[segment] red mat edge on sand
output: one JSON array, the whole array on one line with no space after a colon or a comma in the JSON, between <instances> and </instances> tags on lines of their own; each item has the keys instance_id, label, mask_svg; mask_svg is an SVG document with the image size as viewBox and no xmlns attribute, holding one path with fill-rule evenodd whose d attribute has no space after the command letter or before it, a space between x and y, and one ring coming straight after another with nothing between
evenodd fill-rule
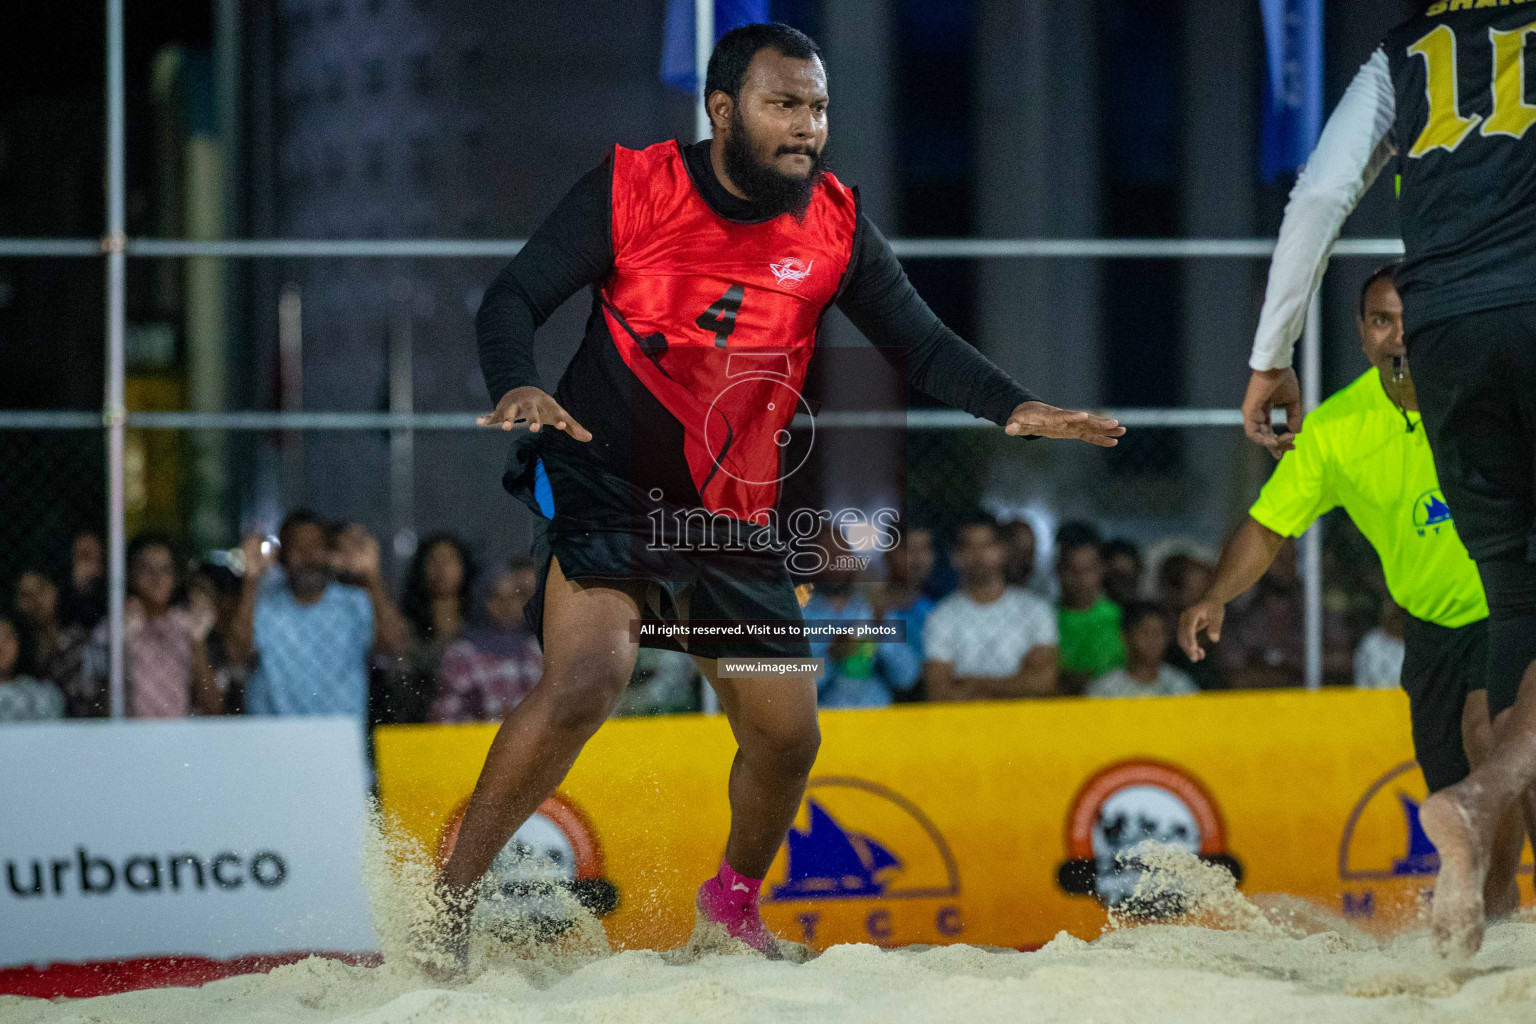
<instances>
[{"instance_id":1,"label":"red mat edge on sand","mask_svg":"<svg viewBox=\"0 0 1536 1024\"><path fill-rule=\"evenodd\" d=\"M267 973L277 967L292 964L311 956L322 956L355 965L374 967L382 963L382 955L374 953L294 952L281 954L252 955L225 960L218 960L197 956L165 956L81 963L56 963L43 967L0 968L0 994L39 998L87 998L152 988L200 986L213 981L245 974ZM1020 947L1020 952L1034 952L1039 946Z\"/></svg>"},{"instance_id":2,"label":"red mat edge on sand","mask_svg":"<svg viewBox=\"0 0 1536 1024\"><path fill-rule=\"evenodd\" d=\"M294 952L281 954L253 955L221 960L197 956L163 956L82 963L56 963L41 967L0 968L0 994L45 998L87 998L150 988L199 986L212 981L244 974L266 973L277 967L295 963L310 956L322 956L357 965L376 966L383 960L377 953Z\"/></svg>"}]
</instances>

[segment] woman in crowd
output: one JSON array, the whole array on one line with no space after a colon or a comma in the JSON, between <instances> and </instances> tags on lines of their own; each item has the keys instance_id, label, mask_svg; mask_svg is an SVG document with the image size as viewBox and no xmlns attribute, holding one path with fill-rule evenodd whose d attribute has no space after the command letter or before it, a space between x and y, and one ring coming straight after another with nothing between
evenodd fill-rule
<instances>
[{"instance_id":1,"label":"woman in crowd","mask_svg":"<svg viewBox=\"0 0 1536 1024\"><path fill-rule=\"evenodd\" d=\"M207 640L215 621L213 614L196 612L177 601L181 582L170 540L158 534L141 534L133 539L127 550L127 595L124 608L124 665L126 713L134 718L176 718L195 713L210 715L222 713L223 700L207 657ZM103 620L93 633L82 689L93 691L97 705L107 704L107 622Z\"/></svg>"},{"instance_id":2,"label":"woman in crowd","mask_svg":"<svg viewBox=\"0 0 1536 1024\"><path fill-rule=\"evenodd\" d=\"M19 575L15 588L14 603L18 617L15 622L21 639L20 667L22 672L56 686L65 694L70 717L81 717L105 714L107 709L88 694L78 690L83 652L88 638L82 629L62 622L60 615L60 588L48 574L39 568L28 568Z\"/></svg>"},{"instance_id":3,"label":"woman in crowd","mask_svg":"<svg viewBox=\"0 0 1536 1024\"><path fill-rule=\"evenodd\" d=\"M410 652L390 677L386 720L398 722L425 722L437 696L439 669L446 649L463 634L471 613L475 566L466 542L451 532L432 533L420 543L408 569L401 609L411 631Z\"/></svg>"},{"instance_id":4,"label":"woman in crowd","mask_svg":"<svg viewBox=\"0 0 1536 1024\"><path fill-rule=\"evenodd\" d=\"M504 713L517 705L538 683L542 672L542 651L523 618L523 610L536 585L535 565L529 558L517 558L497 572L489 590L482 620L466 626L461 637L446 648L439 669L437 695L430 718L434 722L499 720Z\"/></svg>"},{"instance_id":5,"label":"woman in crowd","mask_svg":"<svg viewBox=\"0 0 1536 1024\"><path fill-rule=\"evenodd\" d=\"M13 622L7 618L0 618L0 722L32 721L62 718L66 709L62 691L54 684L18 673L17 669L21 654L21 644L19 634Z\"/></svg>"},{"instance_id":6,"label":"woman in crowd","mask_svg":"<svg viewBox=\"0 0 1536 1024\"><path fill-rule=\"evenodd\" d=\"M243 712L245 683L251 666L247 663L232 661L229 656L229 639L231 626L238 609L241 586L240 577L223 565L203 563L187 578L187 600L189 611L194 621L214 623L205 641L206 657L226 714L238 714Z\"/></svg>"}]
</instances>

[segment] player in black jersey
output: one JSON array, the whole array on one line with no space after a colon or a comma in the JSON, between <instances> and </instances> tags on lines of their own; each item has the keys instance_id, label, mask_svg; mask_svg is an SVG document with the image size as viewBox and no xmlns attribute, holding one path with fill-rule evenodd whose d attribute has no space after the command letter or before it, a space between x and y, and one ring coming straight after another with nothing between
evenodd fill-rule
<instances>
[{"instance_id":1,"label":"player in black jersey","mask_svg":"<svg viewBox=\"0 0 1536 1024\"><path fill-rule=\"evenodd\" d=\"M758 482L734 478L725 450L698 455L712 421L692 417L700 368L725 370L738 352L775 348L802 373L822 317L833 302L890 358L901 357L914 388L1001 425L1011 435L1064 437L1112 447L1125 430L1110 418L1046 406L943 325L916 293L879 231L858 212L851 191L820 171L827 130L825 73L815 43L786 26L753 25L721 38L705 80L715 137L705 143L620 150L576 185L488 290L476 324L482 365L495 408L480 422L506 429L525 422L530 432L516 441L505 484L547 518L543 587L529 604L545 646L545 674L533 692L506 716L492 745L439 885L448 914L441 942L454 967L462 964L477 882L517 829L560 782L628 684L639 644L658 643L631 630L637 620L800 618L793 587L782 560L648 547L650 525L634 511L649 499L708 513L744 532L757 524L728 495L761 492ZM699 916L772 957L780 950L757 912L758 889L797 811L819 743L814 679L720 679L714 658L760 651L690 644L739 742L727 784L733 817L719 872L698 891ZM585 338L553 397L540 389L533 356L534 332L561 303L589 285L594 295ZM733 410L727 425L738 442L756 426L749 410Z\"/></svg>"},{"instance_id":2,"label":"player in black jersey","mask_svg":"<svg viewBox=\"0 0 1536 1024\"><path fill-rule=\"evenodd\" d=\"M1291 432L1300 426L1300 396L1289 358L1308 301L1344 219L1377 174L1396 159L1406 257L1398 275L1408 356L1439 478L1459 534L1477 563L1490 608L1487 689L1496 742L1486 762L1461 783L1433 795L1421 808L1421 823L1441 854L1430 923L1439 949L1448 954L1470 954L1480 948L1484 927L1483 888L1498 820L1521 799L1532 824L1530 789L1536 778L1536 3L1519 0L1438 0L1390 33L1356 78L1333 115L1288 204L1250 365L1253 373L1243 411L1248 435L1280 454L1293 436L1269 429L1270 408L1286 406Z\"/></svg>"}]
</instances>

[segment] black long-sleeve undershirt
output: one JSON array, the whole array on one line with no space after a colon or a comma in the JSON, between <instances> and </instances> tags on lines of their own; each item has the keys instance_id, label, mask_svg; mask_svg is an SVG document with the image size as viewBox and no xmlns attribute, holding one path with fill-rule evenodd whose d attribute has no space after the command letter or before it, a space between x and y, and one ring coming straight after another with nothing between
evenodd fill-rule
<instances>
[{"instance_id":1,"label":"black long-sleeve undershirt","mask_svg":"<svg viewBox=\"0 0 1536 1024\"><path fill-rule=\"evenodd\" d=\"M581 289L602 281L614 266L611 233L611 159L584 175L487 289L477 316L476 330L482 368L493 403L517 386L540 386L534 359L534 333L560 305ZM909 385L948 405L1001 425L1017 405L1035 397L942 323L911 284L888 242L873 223L859 214L855 250L838 306L864 335L893 361L904 357ZM683 148L690 171L711 209L728 219L750 222L764 219L752 202L730 194L713 174L706 141Z\"/></svg>"}]
</instances>

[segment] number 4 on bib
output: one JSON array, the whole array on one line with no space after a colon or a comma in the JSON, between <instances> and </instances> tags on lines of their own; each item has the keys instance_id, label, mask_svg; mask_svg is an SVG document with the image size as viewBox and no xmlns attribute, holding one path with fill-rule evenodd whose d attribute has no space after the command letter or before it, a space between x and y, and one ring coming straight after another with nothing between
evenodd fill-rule
<instances>
[{"instance_id":1,"label":"number 4 on bib","mask_svg":"<svg viewBox=\"0 0 1536 1024\"><path fill-rule=\"evenodd\" d=\"M727 346L727 340L735 330L738 312L744 297L744 287L740 284L732 284L717 300L698 316L695 322L697 326L715 335L715 346L723 348Z\"/></svg>"}]
</instances>

